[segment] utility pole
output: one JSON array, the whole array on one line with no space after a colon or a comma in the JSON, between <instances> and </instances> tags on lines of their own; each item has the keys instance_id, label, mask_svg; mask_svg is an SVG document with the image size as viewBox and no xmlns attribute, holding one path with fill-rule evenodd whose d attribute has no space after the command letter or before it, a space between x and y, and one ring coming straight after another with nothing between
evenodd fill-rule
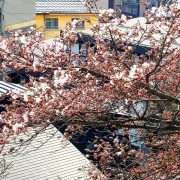
<instances>
[{"instance_id":1,"label":"utility pole","mask_svg":"<svg viewBox=\"0 0 180 180\"><path fill-rule=\"evenodd\" d=\"M0 7L0 35L3 35L2 29L3 25L4 17L3 11L4 7L4 1L6 0L1 0Z\"/></svg>"}]
</instances>

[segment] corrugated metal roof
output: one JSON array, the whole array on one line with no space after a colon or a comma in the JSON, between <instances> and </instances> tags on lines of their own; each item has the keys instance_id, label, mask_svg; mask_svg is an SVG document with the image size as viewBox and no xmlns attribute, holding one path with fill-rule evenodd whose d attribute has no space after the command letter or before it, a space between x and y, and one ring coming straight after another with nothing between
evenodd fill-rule
<instances>
[{"instance_id":1,"label":"corrugated metal roof","mask_svg":"<svg viewBox=\"0 0 180 180\"><path fill-rule=\"evenodd\" d=\"M36 21L34 20L29 20L31 21L27 21L15 24L9 25L6 26L6 30L11 31L12 31L25 28L30 28L31 26L34 27L36 23Z\"/></svg>"},{"instance_id":2,"label":"corrugated metal roof","mask_svg":"<svg viewBox=\"0 0 180 180\"><path fill-rule=\"evenodd\" d=\"M27 89L22 86L18 84L11 83L7 83L3 81L0 81L0 96L1 96L7 93L12 91L16 91L23 92L27 90Z\"/></svg>"},{"instance_id":3,"label":"corrugated metal roof","mask_svg":"<svg viewBox=\"0 0 180 180\"><path fill-rule=\"evenodd\" d=\"M57 179L66 180L86 180L90 179L88 172L88 168L91 166L90 163L84 155L80 153L80 151L75 148L68 140L64 139L64 136L51 124L46 130L37 135L37 137L32 140L28 146L26 143L15 153L5 156L6 163L12 163L12 167L6 171L6 176L2 179L7 180L59 180ZM22 135L18 138L24 140L24 141L30 138L35 134L35 130L31 129L30 133L26 135ZM12 147L18 148L18 139L16 142L12 141L4 147L4 151Z\"/></svg>"},{"instance_id":4,"label":"corrugated metal roof","mask_svg":"<svg viewBox=\"0 0 180 180\"><path fill-rule=\"evenodd\" d=\"M84 5L83 1L81 0L36 0L36 13L38 14L47 13L70 13L68 14L75 13L87 13L89 12L87 8Z\"/></svg>"}]
</instances>

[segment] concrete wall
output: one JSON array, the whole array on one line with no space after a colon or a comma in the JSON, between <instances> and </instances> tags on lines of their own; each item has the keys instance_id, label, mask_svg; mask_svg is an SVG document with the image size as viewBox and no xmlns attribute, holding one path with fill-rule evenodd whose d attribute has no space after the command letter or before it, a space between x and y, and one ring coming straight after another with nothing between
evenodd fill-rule
<instances>
[{"instance_id":1,"label":"concrete wall","mask_svg":"<svg viewBox=\"0 0 180 180\"><path fill-rule=\"evenodd\" d=\"M0 35L3 35L1 34L2 32L2 10L3 2L4 1L0 0Z\"/></svg>"},{"instance_id":2,"label":"concrete wall","mask_svg":"<svg viewBox=\"0 0 180 180\"><path fill-rule=\"evenodd\" d=\"M116 12L116 15L119 16L120 16L121 12L121 6L122 0L114 0L114 8Z\"/></svg>"},{"instance_id":3,"label":"concrete wall","mask_svg":"<svg viewBox=\"0 0 180 180\"><path fill-rule=\"evenodd\" d=\"M108 4L109 0L98 0L100 1L97 1L97 4L96 2L98 9L108 9Z\"/></svg>"},{"instance_id":4,"label":"concrete wall","mask_svg":"<svg viewBox=\"0 0 180 180\"><path fill-rule=\"evenodd\" d=\"M144 12L146 11L146 5L145 5L142 3L140 3L139 12L139 16L142 17L144 16Z\"/></svg>"},{"instance_id":5,"label":"concrete wall","mask_svg":"<svg viewBox=\"0 0 180 180\"><path fill-rule=\"evenodd\" d=\"M2 15L1 19L2 23L2 32L4 32L7 30L7 26L20 23L27 22L32 20L35 19L35 0L4 0L4 4L2 8Z\"/></svg>"},{"instance_id":6,"label":"concrete wall","mask_svg":"<svg viewBox=\"0 0 180 180\"><path fill-rule=\"evenodd\" d=\"M108 9L109 7L109 0L98 0L100 1L96 1L98 2L96 3L98 8L101 9ZM114 5L114 9L116 9L116 6L119 5L120 5L121 0L112 0Z\"/></svg>"},{"instance_id":7,"label":"concrete wall","mask_svg":"<svg viewBox=\"0 0 180 180\"><path fill-rule=\"evenodd\" d=\"M114 0L114 5L115 7L120 5L122 0Z\"/></svg>"}]
</instances>

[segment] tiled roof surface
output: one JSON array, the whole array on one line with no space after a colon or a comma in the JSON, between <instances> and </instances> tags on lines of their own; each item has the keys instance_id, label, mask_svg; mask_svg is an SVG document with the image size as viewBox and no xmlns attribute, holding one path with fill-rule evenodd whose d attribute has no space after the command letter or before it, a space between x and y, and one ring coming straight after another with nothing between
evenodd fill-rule
<instances>
[{"instance_id":1,"label":"tiled roof surface","mask_svg":"<svg viewBox=\"0 0 180 180\"><path fill-rule=\"evenodd\" d=\"M2 178L5 180L59 180L57 179L66 180L86 180L90 179L88 175L88 167L91 167L90 163L84 155L80 153L80 151L73 146L69 141L64 139L63 136L54 126L50 125L46 130L37 135L37 136L27 147L27 143L21 147L18 153L14 153L5 157L6 162L7 164L12 162L12 167L6 171L6 176ZM18 138L25 140L24 141L32 137L33 134L35 134L35 130L31 130L29 135L22 135ZM4 151L9 149L9 147L13 147L18 148L19 146L12 141L11 144L5 146Z\"/></svg>"},{"instance_id":2,"label":"tiled roof surface","mask_svg":"<svg viewBox=\"0 0 180 180\"><path fill-rule=\"evenodd\" d=\"M72 13L88 13L88 10L84 5L82 0L36 0L36 13L67 13L71 14Z\"/></svg>"}]
</instances>

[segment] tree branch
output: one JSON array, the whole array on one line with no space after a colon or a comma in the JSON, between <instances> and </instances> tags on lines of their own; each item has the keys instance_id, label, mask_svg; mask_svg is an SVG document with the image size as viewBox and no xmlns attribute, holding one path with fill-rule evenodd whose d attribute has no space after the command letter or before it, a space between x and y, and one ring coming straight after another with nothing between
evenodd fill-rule
<instances>
[{"instance_id":1,"label":"tree branch","mask_svg":"<svg viewBox=\"0 0 180 180\"><path fill-rule=\"evenodd\" d=\"M145 87L150 93L157 96L161 99L166 99L170 102L180 105L180 100L177 98L171 96L162 92L156 90L149 87Z\"/></svg>"}]
</instances>

